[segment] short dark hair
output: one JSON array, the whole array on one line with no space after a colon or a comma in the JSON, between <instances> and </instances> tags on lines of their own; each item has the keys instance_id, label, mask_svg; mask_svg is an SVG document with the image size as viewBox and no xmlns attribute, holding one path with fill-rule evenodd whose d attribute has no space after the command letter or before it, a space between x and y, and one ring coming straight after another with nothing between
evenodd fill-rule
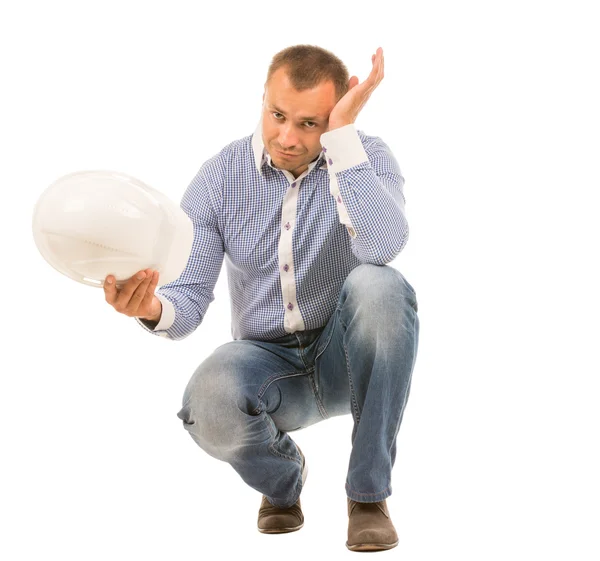
<instances>
[{"instance_id":1,"label":"short dark hair","mask_svg":"<svg viewBox=\"0 0 600 561\"><path fill-rule=\"evenodd\" d=\"M325 81L331 80L335 87L337 102L348 90L349 73L346 66L339 58L329 51L317 46L302 44L286 48L274 55L269 67L265 86L279 68L284 67L292 85L298 91L313 88Z\"/></svg>"}]
</instances>

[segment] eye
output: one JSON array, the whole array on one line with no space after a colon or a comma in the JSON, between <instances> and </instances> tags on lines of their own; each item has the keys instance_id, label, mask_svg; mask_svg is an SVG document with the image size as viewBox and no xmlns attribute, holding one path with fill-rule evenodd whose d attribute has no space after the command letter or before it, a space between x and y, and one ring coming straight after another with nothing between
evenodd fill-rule
<instances>
[{"instance_id":1,"label":"eye","mask_svg":"<svg viewBox=\"0 0 600 561\"><path fill-rule=\"evenodd\" d=\"M282 120L278 118L277 115L281 115L283 118L283 114L282 116L281 114L277 112L273 112L272 115L278 120Z\"/></svg>"},{"instance_id":2,"label":"eye","mask_svg":"<svg viewBox=\"0 0 600 561\"><path fill-rule=\"evenodd\" d=\"M308 124L313 125L308 127L309 128L313 128L317 127L317 123L312 122L308 121L304 124L310 125Z\"/></svg>"}]
</instances>

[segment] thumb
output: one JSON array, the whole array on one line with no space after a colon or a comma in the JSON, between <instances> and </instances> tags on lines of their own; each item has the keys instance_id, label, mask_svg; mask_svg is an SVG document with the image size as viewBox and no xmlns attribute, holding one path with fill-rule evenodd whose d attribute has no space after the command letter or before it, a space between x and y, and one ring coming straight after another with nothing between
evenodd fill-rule
<instances>
[{"instance_id":1,"label":"thumb","mask_svg":"<svg viewBox=\"0 0 600 561\"><path fill-rule=\"evenodd\" d=\"M357 76L353 76L349 79L348 86L348 90L350 90L356 86L359 82L359 80Z\"/></svg>"}]
</instances>

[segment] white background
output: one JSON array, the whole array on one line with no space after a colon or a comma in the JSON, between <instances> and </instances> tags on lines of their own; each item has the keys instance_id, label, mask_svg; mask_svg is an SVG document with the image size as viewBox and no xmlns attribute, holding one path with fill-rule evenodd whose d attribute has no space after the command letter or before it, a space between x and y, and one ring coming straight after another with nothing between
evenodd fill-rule
<instances>
[{"instance_id":1,"label":"white background","mask_svg":"<svg viewBox=\"0 0 600 561\"><path fill-rule=\"evenodd\" d=\"M389 143L404 173L410 241L393 263L418 291L421 336L411 395L400 432L389 507L401 541L396 549L380 554L401 560L599 559L598 355L598 157L600 153L599 22L589 2L299 2L101 2L54 2L4 2L0 11L2 248L2 358L0 384L0 558L12 561L40 559L81 560L263 558L355 555L345 549L347 518L344 485L350 450L351 416L338 417L292 434L307 457L310 473L303 494L305 528L292 534L268 536L255 529L260 497L226 464L207 455L193 442L176 417L184 387L194 370L217 346L230 340L230 308L224 267L204 323L184 341L173 342L149 334L105 303L102 290L73 282L50 267L36 250L31 231L32 207L45 188L61 175L87 169L112 169L135 176L178 202L200 165L229 142L252 133L258 121L267 66L276 51L297 43L317 44L334 52L362 82L370 71L372 54L381 45L385 56L385 77L357 120L356 127Z\"/></svg>"}]
</instances>

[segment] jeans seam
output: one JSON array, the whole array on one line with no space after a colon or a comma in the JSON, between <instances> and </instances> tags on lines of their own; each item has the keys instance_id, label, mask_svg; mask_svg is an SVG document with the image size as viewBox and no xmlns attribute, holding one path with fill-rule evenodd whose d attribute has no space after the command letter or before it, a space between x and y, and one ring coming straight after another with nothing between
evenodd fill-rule
<instances>
[{"instance_id":1,"label":"jeans seam","mask_svg":"<svg viewBox=\"0 0 600 561\"><path fill-rule=\"evenodd\" d=\"M329 418L329 416L323 404L319 395L318 394L318 390L314 378L314 374L316 371L316 367L312 369L313 376L309 375L309 380L311 384L311 388L312 388L316 403L322 418L325 420Z\"/></svg>"},{"instance_id":2,"label":"jeans seam","mask_svg":"<svg viewBox=\"0 0 600 561\"><path fill-rule=\"evenodd\" d=\"M345 345L343 344L345 355L346 357L347 371L350 388L351 394L351 398L353 409L355 412L355 420L357 424L360 420L360 415L361 415L359 407L357 403L352 378L349 361L347 350Z\"/></svg>"},{"instance_id":3,"label":"jeans seam","mask_svg":"<svg viewBox=\"0 0 600 561\"><path fill-rule=\"evenodd\" d=\"M266 391L271 384L275 381L286 378L307 375L308 373L304 371L300 372L295 371L293 372L274 375L268 378L263 384L259 390L257 394L258 399L260 400L262 396ZM260 413L262 409L262 403L258 403L260 404L250 413L255 415Z\"/></svg>"},{"instance_id":4,"label":"jeans seam","mask_svg":"<svg viewBox=\"0 0 600 561\"><path fill-rule=\"evenodd\" d=\"M297 333L294 333L299 344L297 348L299 356L302 361L304 365L305 369L308 369L308 364L307 366L305 359L304 361L304 356L302 350L303 350L302 343Z\"/></svg>"},{"instance_id":5,"label":"jeans seam","mask_svg":"<svg viewBox=\"0 0 600 561\"><path fill-rule=\"evenodd\" d=\"M302 466L301 460L299 463L297 458L289 456L280 452L276 450L274 446L275 442L269 442L268 448L274 455L297 462ZM265 413L263 419L269 431L270 435L274 438L277 434L278 430L272 421L268 418L268 414Z\"/></svg>"},{"instance_id":6,"label":"jeans seam","mask_svg":"<svg viewBox=\"0 0 600 561\"><path fill-rule=\"evenodd\" d=\"M317 360L323 353L325 351L331 340L333 335L334 329L331 329L328 338L327 342L323 345L322 349L317 351L315 358L315 365ZM338 308L337 307L334 313L338 311L340 309Z\"/></svg>"},{"instance_id":7,"label":"jeans seam","mask_svg":"<svg viewBox=\"0 0 600 561\"><path fill-rule=\"evenodd\" d=\"M299 463L297 458L286 455L281 453L274 448L274 443L270 443L269 446L269 450L274 454L280 457L291 460L295 462L300 464L301 467L302 465L301 460Z\"/></svg>"},{"instance_id":8,"label":"jeans seam","mask_svg":"<svg viewBox=\"0 0 600 561\"><path fill-rule=\"evenodd\" d=\"M312 381L313 386L313 390L319 409L324 420L330 418L330 417L319 395L319 391L315 381ZM317 350L314 361L314 372L316 377L317 363L318 359L325 351L329 345L333 337L334 329L331 329L327 340L321 349ZM334 312L334 314L338 312L339 308L337 306Z\"/></svg>"},{"instance_id":9,"label":"jeans seam","mask_svg":"<svg viewBox=\"0 0 600 561\"><path fill-rule=\"evenodd\" d=\"M342 339L342 346L343 346L346 359L346 367L349 383L351 395L351 400L353 409L355 413L355 421L357 424L360 420L361 413L357 402L351 373L350 363L346 346L343 337ZM340 323L343 327L345 333L347 328L342 321L340 316Z\"/></svg>"}]
</instances>

